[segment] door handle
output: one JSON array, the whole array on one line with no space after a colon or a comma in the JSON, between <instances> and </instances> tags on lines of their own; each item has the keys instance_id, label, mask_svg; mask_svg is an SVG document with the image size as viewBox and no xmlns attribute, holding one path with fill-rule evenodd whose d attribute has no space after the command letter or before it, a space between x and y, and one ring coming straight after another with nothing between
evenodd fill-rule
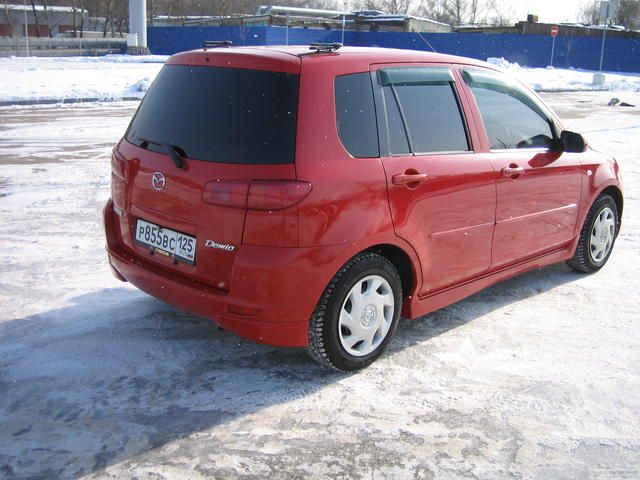
<instances>
[{"instance_id":1,"label":"door handle","mask_svg":"<svg viewBox=\"0 0 640 480\"><path fill-rule=\"evenodd\" d=\"M405 185L413 183L419 183L427 179L427 173L404 173L402 174L397 174L392 176L392 183L395 185Z\"/></svg>"},{"instance_id":2,"label":"door handle","mask_svg":"<svg viewBox=\"0 0 640 480\"><path fill-rule=\"evenodd\" d=\"M524 174L525 172L524 168L513 164L508 167L502 168L501 172L503 176L507 177L511 176Z\"/></svg>"}]
</instances>

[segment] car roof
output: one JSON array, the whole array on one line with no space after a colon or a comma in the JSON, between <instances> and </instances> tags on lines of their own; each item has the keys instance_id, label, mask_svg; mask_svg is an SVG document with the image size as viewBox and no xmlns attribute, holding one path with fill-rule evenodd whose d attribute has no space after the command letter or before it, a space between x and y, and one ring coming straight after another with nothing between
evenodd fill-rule
<instances>
[{"instance_id":1,"label":"car roof","mask_svg":"<svg viewBox=\"0 0 640 480\"><path fill-rule=\"evenodd\" d=\"M183 52L173 55L166 64L180 65L224 66L265 70L274 70L289 73L299 73L302 63L313 62L349 63L353 65L354 71L366 65L381 63L448 63L483 66L496 69L485 62L474 59L440 53L423 51L372 47L342 47L335 51L327 52L315 52L307 46L264 46L234 47L222 46Z\"/></svg>"}]
</instances>

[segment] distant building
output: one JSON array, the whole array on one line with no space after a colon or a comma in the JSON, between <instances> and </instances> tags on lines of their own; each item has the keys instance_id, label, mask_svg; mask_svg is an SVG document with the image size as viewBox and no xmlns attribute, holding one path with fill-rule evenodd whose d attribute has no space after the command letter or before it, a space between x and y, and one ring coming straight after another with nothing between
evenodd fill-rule
<instances>
[{"instance_id":1,"label":"distant building","mask_svg":"<svg viewBox=\"0 0 640 480\"><path fill-rule=\"evenodd\" d=\"M253 15L237 15L218 17L197 16L173 17L163 15L154 17L150 23L154 26L241 26L245 27L262 26L281 26L326 29L340 29L344 27L347 30L416 32L440 32L445 33L453 31L451 26L434 20L407 15L391 14L371 10L354 12L331 10L273 6L260 6Z\"/></svg>"},{"instance_id":2,"label":"distant building","mask_svg":"<svg viewBox=\"0 0 640 480\"><path fill-rule=\"evenodd\" d=\"M537 22L537 16L530 15L527 21L522 21L510 26L485 26L471 25L467 26L463 25L455 27L455 32L468 33L505 34L534 35L550 35L551 29L554 25L559 25L559 36L585 37L594 36L598 37L602 36L604 27L603 25L588 25L576 23L561 23L557 24L549 23L541 23ZM609 26L607 36L614 37L640 37L640 32L636 31L627 31L623 26Z\"/></svg>"},{"instance_id":3,"label":"distant building","mask_svg":"<svg viewBox=\"0 0 640 480\"><path fill-rule=\"evenodd\" d=\"M25 12L28 32L29 36L48 37L51 30L51 36L57 36L74 30L74 9L70 7L50 6L36 5L35 9L30 5L6 5L0 5L0 37L25 37ZM75 22L78 32L84 20L85 29L90 21L88 11L75 8Z\"/></svg>"}]
</instances>

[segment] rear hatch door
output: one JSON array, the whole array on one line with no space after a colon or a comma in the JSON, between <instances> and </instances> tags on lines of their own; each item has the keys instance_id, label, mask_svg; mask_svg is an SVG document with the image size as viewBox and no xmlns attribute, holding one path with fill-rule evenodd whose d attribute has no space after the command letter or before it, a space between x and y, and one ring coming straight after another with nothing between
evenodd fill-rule
<instances>
[{"instance_id":1,"label":"rear hatch door","mask_svg":"<svg viewBox=\"0 0 640 480\"><path fill-rule=\"evenodd\" d=\"M291 55L258 49L227 49L221 52L190 52L172 57L158 75L142 102L114 156L114 164L113 189L114 205L123 212L123 242L147 261L223 291L228 290L234 259L242 240L249 182L257 180L295 180L294 164L299 71L299 59Z\"/></svg>"}]
</instances>

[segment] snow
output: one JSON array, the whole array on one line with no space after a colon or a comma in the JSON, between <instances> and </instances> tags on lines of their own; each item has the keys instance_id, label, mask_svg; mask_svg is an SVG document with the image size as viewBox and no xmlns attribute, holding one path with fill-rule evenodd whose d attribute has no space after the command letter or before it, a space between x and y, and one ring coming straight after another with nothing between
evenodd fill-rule
<instances>
[{"instance_id":1,"label":"snow","mask_svg":"<svg viewBox=\"0 0 640 480\"><path fill-rule=\"evenodd\" d=\"M101 57L18 57L0 58L0 104L52 101L87 100L100 101L130 99L141 99L168 57L151 55L145 56L110 55Z\"/></svg>"},{"instance_id":2,"label":"snow","mask_svg":"<svg viewBox=\"0 0 640 480\"><path fill-rule=\"evenodd\" d=\"M327 371L314 364L303 351L257 345L214 328L210 321L181 312L112 277L105 256L101 209L109 194L110 150L124 132L138 102L0 108L0 368L0 476L8 478L390 478L637 478L640 467L640 282L640 164L639 151L640 117L638 108L606 107L611 96L640 105L639 92L583 92L542 94L570 129L583 132L593 147L617 157L626 187L623 226L609 263L596 275L579 275L560 264L519 276L418 320L401 322L389 352L367 370L349 376Z\"/></svg>"},{"instance_id":3,"label":"snow","mask_svg":"<svg viewBox=\"0 0 640 480\"><path fill-rule=\"evenodd\" d=\"M151 83L168 57L156 55L142 56L110 55L102 57L20 57L0 58L0 104L64 101L104 101L141 99ZM606 83L601 87L592 86L593 71L552 68L527 68L503 59L489 58L488 62L498 66L538 91L571 91L594 90L640 91L640 74L606 73Z\"/></svg>"},{"instance_id":4,"label":"snow","mask_svg":"<svg viewBox=\"0 0 640 480\"><path fill-rule=\"evenodd\" d=\"M601 86L592 85L594 71L575 69L566 69L550 67L544 68L535 68L523 67L516 63L511 63L503 58L489 57L486 62L499 67L510 75L525 83L535 90L548 92L559 91L594 91L598 90L613 91L629 91L636 92L640 91L640 73L623 73L603 72L606 76L605 84Z\"/></svg>"}]
</instances>

